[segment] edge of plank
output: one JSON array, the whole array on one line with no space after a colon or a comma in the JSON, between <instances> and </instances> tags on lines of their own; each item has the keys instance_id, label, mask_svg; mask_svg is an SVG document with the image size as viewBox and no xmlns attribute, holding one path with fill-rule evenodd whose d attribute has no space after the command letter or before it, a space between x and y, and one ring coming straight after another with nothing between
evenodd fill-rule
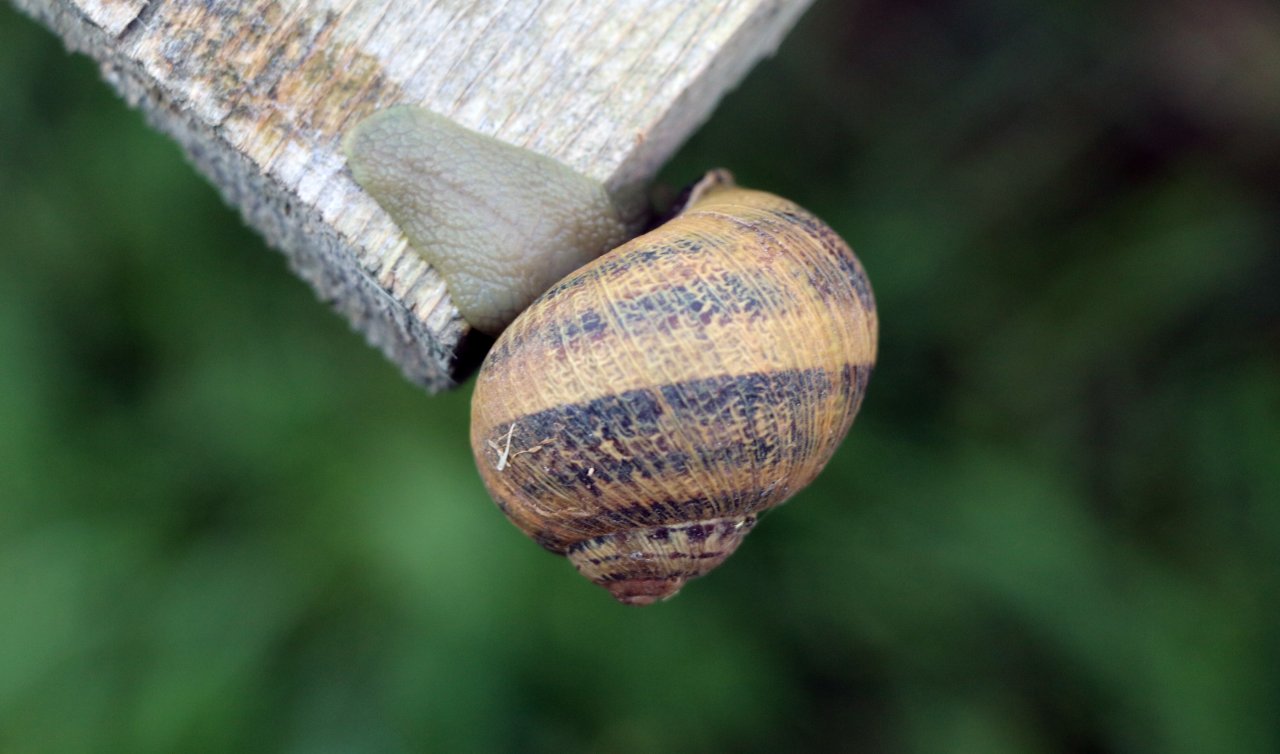
<instances>
[{"instance_id":1,"label":"edge of plank","mask_svg":"<svg viewBox=\"0 0 1280 754\"><path fill-rule=\"evenodd\" d=\"M324 119L298 124L287 116L277 130L225 110L227 101L200 90L201 81L184 80L182 65L199 67L184 57L167 88L145 59L129 56L130 40L170 8L163 0L13 0L18 8L57 32L70 50L86 54L98 62L104 78L158 130L175 139L193 164L270 244L284 252L291 269L403 371L406 378L432 392L453 387L478 363L490 340L471 331L453 308L438 276L412 251L392 222L352 181L340 159L332 154L342 123L376 107L415 101L392 82L375 90L324 92L319 111L304 114ZM771 53L811 0L763 0L673 99L655 122L645 123L634 141L602 160L606 183L618 196L638 196L664 162L711 113L716 103L762 58ZM218 55L234 55L237 49L213 46L200 50L244 86L250 75ZM292 107L306 107L308 90L287 101ZM173 81L193 86L185 91L172 88Z\"/></svg>"}]
</instances>

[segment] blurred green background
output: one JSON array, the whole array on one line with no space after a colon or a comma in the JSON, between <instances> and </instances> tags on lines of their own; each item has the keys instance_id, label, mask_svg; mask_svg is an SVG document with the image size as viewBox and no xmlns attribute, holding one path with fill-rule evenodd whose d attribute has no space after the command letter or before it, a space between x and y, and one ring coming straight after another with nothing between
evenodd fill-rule
<instances>
[{"instance_id":1,"label":"blurred green background","mask_svg":"<svg viewBox=\"0 0 1280 754\"><path fill-rule=\"evenodd\" d=\"M773 59L760 66L668 167L667 180L680 184L710 165L732 166L743 182L790 196L829 220L861 252L881 304L881 361L852 436L817 483L763 523L729 564L664 606L625 609L509 526L483 493L465 443L469 388L431 399L414 388L312 295L184 162L178 150L114 97L87 58L67 56L54 36L0 3L0 717L0 752L438 751L1280 752L1280 10L1263 0L1139 4L819 1Z\"/></svg>"}]
</instances>

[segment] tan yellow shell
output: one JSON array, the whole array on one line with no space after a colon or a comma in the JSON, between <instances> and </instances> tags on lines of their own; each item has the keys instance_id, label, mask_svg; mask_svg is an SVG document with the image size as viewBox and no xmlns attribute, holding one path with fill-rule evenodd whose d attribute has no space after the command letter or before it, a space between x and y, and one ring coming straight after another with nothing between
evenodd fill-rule
<instances>
[{"instance_id":1,"label":"tan yellow shell","mask_svg":"<svg viewBox=\"0 0 1280 754\"><path fill-rule=\"evenodd\" d=\"M847 432L862 399L877 351L877 320L873 297L862 267L847 245L824 223L786 199L711 179L680 215L570 274L534 302L498 339L481 368L473 396L471 441L486 489L510 519L545 548L568 557L578 570L626 604L646 604L673 596L687 580L706 574L736 549L760 513L787 500L817 476Z\"/></svg>"}]
</instances>

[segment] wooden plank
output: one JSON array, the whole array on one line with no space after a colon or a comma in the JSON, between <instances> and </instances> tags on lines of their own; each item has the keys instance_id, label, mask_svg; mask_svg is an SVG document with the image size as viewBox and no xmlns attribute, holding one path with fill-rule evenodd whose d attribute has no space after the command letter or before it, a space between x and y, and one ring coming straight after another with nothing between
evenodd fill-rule
<instances>
[{"instance_id":1,"label":"wooden plank","mask_svg":"<svg viewBox=\"0 0 1280 754\"><path fill-rule=\"evenodd\" d=\"M605 184L634 208L643 185L753 63L772 50L811 0L218 0L15 0L16 4L58 32L70 47L99 60L105 78L160 129L176 138L196 165L268 240L287 254L294 269L415 382L433 390L452 386L468 365L469 330L453 308L438 276L412 251L390 219L352 181L337 147L345 130L375 109L402 103L421 104L470 128L560 160Z\"/></svg>"}]
</instances>

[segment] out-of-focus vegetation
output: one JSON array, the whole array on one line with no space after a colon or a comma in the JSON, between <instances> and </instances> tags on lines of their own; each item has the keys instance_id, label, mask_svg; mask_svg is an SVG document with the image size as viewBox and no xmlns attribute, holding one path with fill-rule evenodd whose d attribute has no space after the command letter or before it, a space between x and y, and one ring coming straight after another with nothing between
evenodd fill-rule
<instances>
[{"instance_id":1,"label":"out-of-focus vegetation","mask_svg":"<svg viewBox=\"0 0 1280 754\"><path fill-rule=\"evenodd\" d=\"M1280 11L1264 0L1203 3L825 2L812 10L774 59L757 69L667 170L674 183L716 164L815 209L854 243L872 276L882 312L881 362L852 435L818 483L764 522L729 564L661 607L624 609L509 526L484 495L465 444L468 390L428 399L326 310L162 138L109 92L89 60L67 57L53 37L4 5L0 17L0 752L433 751L1280 752Z\"/></svg>"}]
</instances>

